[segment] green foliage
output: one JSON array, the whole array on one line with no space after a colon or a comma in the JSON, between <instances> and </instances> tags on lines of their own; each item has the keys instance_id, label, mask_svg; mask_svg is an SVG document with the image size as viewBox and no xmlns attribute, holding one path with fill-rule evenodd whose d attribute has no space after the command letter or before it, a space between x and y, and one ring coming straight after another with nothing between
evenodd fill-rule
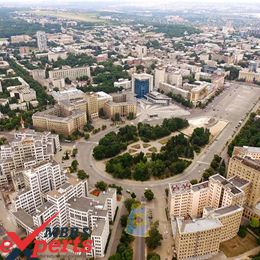
<instances>
[{"instance_id":1,"label":"green foliage","mask_svg":"<svg viewBox=\"0 0 260 260\"><path fill-rule=\"evenodd\" d=\"M225 176L226 169L225 162L219 155L214 155L214 157L211 163L209 168L205 170L202 177L204 182L205 181L208 180L210 176L214 175L219 173L220 175Z\"/></svg>"},{"instance_id":2,"label":"green foliage","mask_svg":"<svg viewBox=\"0 0 260 260\"><path fill-rule=\"evenodd\" d=\"M243 238L247 235L247 228L244 226L240 226L238 233L238 237L239 235L242 239Z\"/></svg>"},{"instance_id":3,"label":"green foliage","mask_svg":"<svg viewBox=\"0 0 260 260\"><path fill-rule=\"evenodd\" d=\"M155 32L161 33L165 33L166 37L172 38L173 37L181 37L185 35L185 34L187 35L196 34L200 32L201 31L191 25L181 24L174 24L170 25L160 24L159 25L155 25Z\"/></svg>"},{"instance_id":4,"label":"green foliage","mask_svg":"<svg viewBox=\"0 0 260 260\"><path fill-rule=\"evenodd\" d=\"M111 132L106 135L99 141L99 145L95 147L93 151L93 155L96 160L100 160L106 158L112 157L118 154L122 151L123 151L127 148L127 144L134 141L137 141L137 130L135 126L127 126L120 128L118 134L114 133L116 132Z\"/></svg>"},{"instance_id":5,"label":"green foliage","mask_svg":"<svg viewBox=\"0 0 260 260\"><path fill-rule=\"evenodd\" d=\"M59 59L53 63L53 67L56 68L60 68L60 67L68 65L68 66L73 67L89 66L93 65L94 62L95 64L95 60L93 57L89 56L86 54L81 54L77 55L70 53L67 58L68 59ZM87 79L85 77L81 79Z\"/></svg>"},{"instance_id":6,"label":"green foliage","mask_svg":"<svg viewBox=\"0 0 260 260\"><path fill-rule=\"evenodd\" d=\"M193 149L188 140L182 133L180 135L172 137L167 143L166 145L161 148L161 152L157 154L153 153L150 162L147 158L142 152L134 156L133 156L128 153L115 157L109 160L106 164L106 171L112 174L113 177L118 178L125 179L127 178L142 181L148 180L152 176L159 178L170 175L177 174L181 173L191 162L178 158L180 157L193 158Z\"/></svg>"},{"instance_id":7,"label":"green foliage","mask_svg":"<svg viewBox=\"0 0 260 260\"><path fill-rule=\"evenodd\" d=\"M148 189L149 190L145 190L144 195L145 198L149 201L153 200L154 198L154 192L153 194L152 190Z\"/></svg>"},{"instance_id":8,"label":"green foliage","mask_svg":"<svg viewBox=\"0 0 260 260\"><path fill-rule=\"evenodd\" d=\"M5 137L1 137L0 140L0 145L3 145L8 143L6 138Z\"/></svg>"},{"instance_id":9,"label":"green foliage","mask_svg":"<svg viewBox=\"0 0 260 260\"><path fill-rule=\"evenodd\" d=\"M193 185L194 185L198 183L198 180L197 179L193 179L189 182Z\"/></svg>"},{"instance_id":10,"label":"green foliage","mask_svg":"<svg viewBox=\"0 0 260 260\"><path fill-rule=\"evenodd\" d=\"M33 35L38 31L44 31L48 33L53 33L62 31L60 25L47 23L43 25L39 23L29 23L24 20L20 19L14 19L13 11L17 11L17 9L9 8L1 8L0 13L0 38L8 38L14 35L19 35L24 34Z\"/></svg>"},{"instance_id":11,"label":"green foliage","mask_svg":"<svg viewBox=\"0 0 260 260\"><path fill-rule=\"evenodd\" d=\"M100 181L96 183L95 186L96 188L102 191L105 191L106 190L108 186L107 183L104 182L104 181Z\"/></svg>"},{"instance_id":12,"label":"green foliage","mask_svg":"<svg viewBox=\"0 0 260 260\"><path fill-rule=\"evenodd\" d=\"M179 118L172 118L168 119L164 119L164 120L161 126L157 125L156 126L152 126L148 124L140 123L138 123L138 133L142 140L145 141L155 140L169 135L172 132L183 129L189 125L187 120Z\"/></svg>"},{"instance_id":13,"label":"green foliage","mask_svg":"<svg viewBox=\"0 0 260 260\"><path fill-rule=\"evenodd\" d=\"M145 240L148 248L150 249L154 249L161 245L161 241L163 238L158 229L159 225L159 224L158 220L157 222L153 223L149 231L149 235Z\"/></svg>"},{"instance_id":14,"label":"green foliage","mask_svg":"<svg viewBox=\"0 0 260 260\"><path fill-rule=\"evenodd\" d=\"M151 47L156 49L160 49L161 45L158 40L151 40L147 42L146 46L149 48L151 48Z\"/></svg>"},{"instance_id":15,"label":"green foliage","mask_svg":"<svg viewBox=\"0 0 260 260\"><path fill-rule=\"evenodd\" d=\"M124 201L124 205L128 211L130 213L132 209L140 205L140 202L136 200L133 198L129 198Z\"/></svg>"},{"instance_id":16,"label":"green foliage","mask_svg":"<svg viewBox=\"0 0 260 260\"><path fill-rule=\"evenodd\" d=\"M195 128L192 134L191 139L191 143L194 145L201 147L205 146L209 141L210 133L208 129L206 128L201 127L199 128Z\"/></svg>"},{"instance_id":17,"label":"green foliage","mask_svg":"<svg viewBox=\"0 0 260 260\"><path fill-rule=\"evenodd\" d=\"M228 147L228 152L229 156L231 156L234 148L234 146L241 146L241 147L245 145L250 146L256 147L260 147L260 120L256 120L254 119L256 115L255 113L251 113L251 114L247 122L246 123L230 144Z\"/></svg>"},{"instance_id":18,"label":"green foliage","mask_svg":"<svg viewBox=\"0 0 260 260\"><path fill-rule=\"evenodd\" d=\"M171 98L178 103L179 103L186 107L192 108L193 106L192 102L188 100L187 100L179 94L168 93L167 95Z\"/></svg>"},{"instance_id":19,"label":"green foliage","mask_svg":"<svg viewBox=\"0 0 260 260\"><path fill-rule=\"evenodd\" d=\"M252 217L250 220L250 226L253 228L258 228L260 225L260 223L259 218L255 217Z\"/></svg>"},{"instance_id":20,"label":"green foliage","mask_svg":"<svg viewBox=\"0 0 260 260\"><path fill-rule=\"evenodd\" d=\"M161 259L159 254L155 253L148 253L147 258L147 260L160 260Z\"/></svg>"},{"instance_id":21,"label":"green foliage","mask_svg":"<svg viewBox=\"0 0 260 260\"><path fill-rule=\"evenodd\" d=\"M237 79L239 75L239 71L240 71L239 69L233 66L231 66L223 68L226 70L224 71L229 71L230 73L230 75L228 77L229 80L233 80Z\"/></svg>"},{"instance_id":22,"label":"green foliage","mask_svg":"<svg viewBox=\"0 0 260 260\"><path fill-rule=\"evenodd\" d=\"M109 187L114 188L117 190L117 194L120 195L122 195L123 188L122 187L115 184L109 184Z\"/></svg>"},{"instance_id":23,"label":"green foliage","mask_svg":"<svg viewBox=\"0 0 260 260\"><path fill-rule=\"evenodd\" d=\"M122 215L120 219L120 222L122 227L126 227L127 226L128 216L129 215Z\"/></svg>"},{"instance_id":24,"label":"green foliage","mask_svg":"<svg viewBox=\"0 0 260 260\"><path fill-rule=\"evenodd\" d=\"M71 170L74 172L76 172L79 164L77 160L73 160L71 164Z\"/></svg>"},{"instance_id":25,"label":"green foliage","mask_svg":"<svg viewBox=\"0 0 260 260\"><path fill-rule=\"evenodd\" d=\"M82 170L78 170L77 175L77 177L81 180L85 180L83 179L89 178L89 176L85 171L81 169Z\"/></svg>"}]
</instances>

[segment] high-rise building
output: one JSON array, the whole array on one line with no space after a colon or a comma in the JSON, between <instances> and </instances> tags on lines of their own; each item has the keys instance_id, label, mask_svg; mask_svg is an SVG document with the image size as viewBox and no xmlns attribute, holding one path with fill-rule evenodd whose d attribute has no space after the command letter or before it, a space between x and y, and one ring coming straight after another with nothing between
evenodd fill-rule
<instances>
[{"instance_id":1,"label":"high-rise building","mask_svg":"<svg viewBox=\"0 0 260 260\"><path fill-rule=\"evenodd\" d=\"M84 228L89 228L91 232L90 238L93 242L91 252L87 253L87 257L104 257L109 235L109 221L114 221L117 204L117 200L116 189L110 188L102 192L98 197L94 196L90 197L88 194L88 184L86 179L82 181L74 177L65 178L65 177L58 164L48 162L38 165L24 172L27 187L16 195L18 196L14 198L15 209L12 213L17 223L25 229L27 233L31 233L35 228L40 226L46 220L57 212L59 212L58 216L50 223L50 227L58 226L65 227L63 226L77 227L82 233ZM39 238L50 242L54 237L44 237L44 232L41 232Z\"/></svg>"},{"instance_id":2,"label":"high-rise building","mask_svg":"<svg viewBox=\"0 0 260 260\"><path fill-rule=\"evenodd\" d=\"M47 50L48 46L47 48L47 37L45 32L41 31L37 31L36 35L37 39L37 45L39 50L42 51Z\"/></svg>"},{"instance_id":3,"label":"high-rise building","mask_svg":"<svg viewBox=\"0 0 260 260\"><path fill-rule=\"evenodd\" d=\"M244 157L233 155L229 162L227 176L230 178L236 176L237 176L248 181L248 183L249 181L251 186L249 190L248 199L247 203L249 207L255 207L260 201L260 180L259 176L260 172L260 161L258 160L252 159L251 157L247 156Z\"/></svg>"},{"instance_id":4,"label":"high-rise building","mask_svg":"<svg viewBox=\"0 0 260 260\"><path fill-rule=\"evenodd\" d=\"M136 74L136 73L132 75L132 92L137 95L135 96L138 98L144 98L145 95L153 90L153 76L145 73L140 74Z\"/></svg>"},{"instance_id":5,"label":"high-rise building","mask_svg":"<svg viewBox=\"0 0 260 260\"><path fill-rule=\"evenodd\" d=\"M228 240L236 236L240 225L246 199L248 187L249 183L245 180L241 179L236 176L235 178L227 179L217 174L210 177L209 180L192 186L189 181L185 181L169 184L169 191L168 208L171 219L172 229L175 240L175 246L177 259L208 259L218 253L221 242Z\"/></svg>"},{"instance_id":6,"label":"high-rise building","mask_svg":"<svg viewBox=\"0 0 260 260\"><path fill-rule=\"evenodd\" d=\"M16 132L14 135L14 140L8 144L0 146L0 175L3 182L12 181L12 176L11 172L14 170L27 168L36 163L45 160L51 160L56 152L60 149L59 136L51 133L47 132L40 133L33 130L25 130L20 132ZM0 186L1 186L2 183L1 181Z\"/></svg>"}]
</instances>

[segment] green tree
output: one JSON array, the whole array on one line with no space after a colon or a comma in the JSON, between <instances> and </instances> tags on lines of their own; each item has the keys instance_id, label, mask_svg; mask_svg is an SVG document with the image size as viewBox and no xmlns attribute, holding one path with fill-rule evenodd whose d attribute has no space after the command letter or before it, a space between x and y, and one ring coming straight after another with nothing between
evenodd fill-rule
<instances>
[{"instance_id":1,"label":"green tree","mask_svg":"<svg viewBox=\"0 0 260 260\"><path fill-rule=\"evenodd\" d=\"M163 238L158 229L159 225L159 224L158 220L157 222L153 223L149 231L149 236L145 239L146 241L147 247L150 249L154 249L161 245L161 241Z\"/></svg>"},{"instance_id":2,"label":"green tree","mask_svg":"<svg viewBox=\"0 0 260 260\"><path fill-rule=\"evenodd\" d=\"M238 233L238 237L239 236L243 238L247 235L247 230L245 226L240 226Z\"/></svg>"},{"instance_id":3,"label":"green tree","mask_svg":"<svg viewBox=\"0 0 260 260\"><path fill-rule=\"evenodd\" d=\"M73 172L76 172L79 164L77 160L73 160L71 164L71 168Z\"/></svg>"},{"instance_id":4,"label":"green tree","mask_svg":"<svg viewBox=\"0 0 260 260\"><path fill-rule=\"evenodd\" d=\"M148 164L143 162L140 162L136 164L135 170L133 174L134 179L137 180L144 181L149 179L150 175L148 169Z\"/></svg>"},{"instance_id":5,"label":"green tree","mask_svg":"<svg viewBox=\"0 0 260 260\"><path fill-rule=\"evenodd\" d=\"M153 200L154 198L154 192L153 194L152 190L149 189L144 192L144 197L149 201Z\"/></svg>"},{"instance_id":6,"label":"green tree","mask_svg":"<svg viewBox=\"0 0 260 260\"><path fill-rule=\"evenodd\" d=\"M198 180L197 179L193 179L189 182L193 185L194 185L198 183Z\"/></svg>"},{"instance_id":7,"label":"green tree","mask_svg":"<svg viewBox=\"0 0 260 260\"><path fill-rule=\"evenodd\" d=\"M89 178L89 176L85 171L81 169L82 170L78 170L77 175L78 178L82 180L87 179L85 178Z\"/></svg>"},{"instance_id":8,"label":"green tree","mask_svg":"<svg viewBox=\"0 0 260 260\"><path fill-rule=\"evenodd\" d=\"M100 181L96 183L95 186L96 188L102 191L105 191L106 190L108 186L107 183L104 182L104 181Z\"/></svg>"},{"instance_id":9,"label":"green tree","mask_svg":"<svg viewBox=\"0 0 260 260\"><path fill-rule=\"evenodd\" d=\"M260 225L259 218L255 217L252 217L250 220L250 226L253 228L258 228Z\"/></svg>"},{"instance_id":10,"label":"green tree","mask_svg":"<svg viewBox=\"0 0 260 260\"><path fill-rule=\"evenodd\" d=\"M159 257L161 256L156 253L148 253L147 258L147 260L160 260L161 258Z\"/></svg>"},{"instance_id":11,"label":"green tree","mask_svg":"<svg viewBox=\"0 0 260 260\"><path fill-rule=\"evenodd\" d=\"M127 226L128 216L129 215L122 215L120 219L120 222L122 227L126 227Z\"/></svg>"}]
</instances>

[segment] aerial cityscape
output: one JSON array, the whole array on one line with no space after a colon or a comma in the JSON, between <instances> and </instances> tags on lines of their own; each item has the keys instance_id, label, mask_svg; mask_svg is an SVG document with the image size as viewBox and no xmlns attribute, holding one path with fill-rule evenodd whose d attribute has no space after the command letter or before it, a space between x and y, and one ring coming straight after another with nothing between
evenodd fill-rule
<instances>
[{"instance_id":1,"label":"aerial cityscape","mask_svg":"<svg viewBox=\"0 0 260 260\"><path fill-rule=\"evenodd\" d=\"M207 0L161 1L75 0L56 1L0 0L0 259L12 260L39 259L170 260L237 260L260 260L260 1L247 0L219 1Z\"/></svg>"}]
</instances>

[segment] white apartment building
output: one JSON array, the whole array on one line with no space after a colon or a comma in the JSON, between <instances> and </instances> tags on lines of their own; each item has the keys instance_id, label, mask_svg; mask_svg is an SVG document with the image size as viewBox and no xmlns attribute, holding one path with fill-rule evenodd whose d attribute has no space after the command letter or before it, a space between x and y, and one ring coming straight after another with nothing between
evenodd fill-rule
<instances>
[{"instance_id":1,"label":"white apartment building","mask_svg":"<svg viewBox=\"0 0 260 260\"><path fill-rule=\"evenodd\" d=\"M8 144L0 146L0 172L1 180L3 180L3 184L6 183L6 180L11 181L11 171L17 169L21 169L26 168L34 164L43 160L51 160L56 152L60 149L59 136L48 132L44 132L40 133L33 130L25 130L20 132L16 132L14 135L14 140Z\"/></svg>"},{"instance_id":2,"label":"white apartment building","mask_svg":"<svg viewBox=\"0 0 260 260\"><path fill-rule=\"evenodd\" d=\"M71 177L66 180L56 189L49 190L49 191L40 193L41 198L47 202L41 203L37 201L40 205L37 207L33 207L33 212L29 212L29 214L25 204L19 203L20 207L13 213L17 223L25 228L27 232L31 232L36 227L40 226L47 219L58 211L61 213L51 222L51 226L69 226L78 227L81 233L85 226L91 229L91 240L93 240L93 247L91 252L86 255L90 257L104 257L105 253L105 248L108 241L109 231L109 221L114 218L115 210L117 206L116 195L116 189L110 188L105 192L101 193L99 197L88 197L88 187L87 180L81 181L74 177ZM43 232L39 236L40 239L44 239L48 241L52 240L52 238L45 238ZM42 189L41 185L45 183L38 182L38 186Z\"/></svg>"},{"instance_id":3,"label":"white apartment building","mask_svg":"<svg viewBox=\"0 0 260 260\"><path fill-rule=\"evenodd\" d=\"M49 77L51 80L64 78L68 78L71 80L75 80L80 77L85 76L91 77L90 71L90 67L78 67L72 68L68 66L66 66L61 69L57 69L50 71L49 72Z\"/></svg>"},{"instance_id":4,"label":"white apartment building","mask_svg":"<svg viewBox=\"0 0 260 260\"><path fill-rule=\"evenodd\" d=\"M39 51L43 51L48 49L47 44L47 37L45 32L41 31L37 31L36 35L37 39L37 44Z\"/></svg>"},{"instance_id":5,"label":"white apartment building","mask_svg":"<svg viewBox=\"0 0 260 260\"><path fill-rule=\"evenodd\" d=\"M42 161L27 169L23 170L22 175L23 175L24 183L25 188L18 192L17 196L14 200L14 205L16 210L23 208L29 215L36 211L37 207L41 206L43 202L42 193L45 193L54 189L59 189L63 183L65 179L65 174L61 170L60 165L54 161L49 162L47 161Z\"/></svg>"}]
</instances>

